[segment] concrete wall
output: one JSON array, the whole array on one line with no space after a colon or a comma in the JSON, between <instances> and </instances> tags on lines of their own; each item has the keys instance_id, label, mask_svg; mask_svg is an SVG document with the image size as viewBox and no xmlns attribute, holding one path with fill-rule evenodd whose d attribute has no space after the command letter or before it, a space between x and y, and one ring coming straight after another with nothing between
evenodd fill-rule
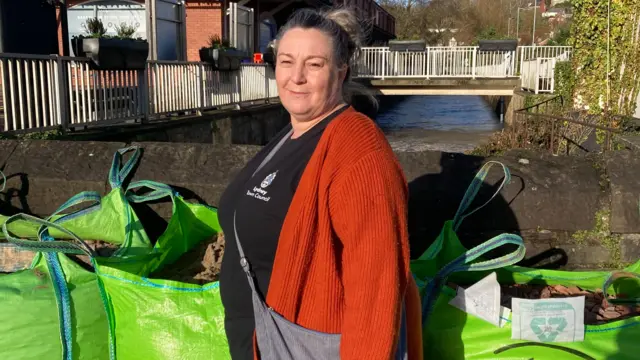
<instances>
[{"instance_id":1,"label":"concrete wall","mask_svg":"<svg viewBox=\"0 0 640 360\"><path fill-rule=\"evenodd\" d=\"M89 132L69 133L69 138L76 140L87 140L129 142L137 141L148 142L152 141L161 142L202 143L222 145L226 144L264 145L284 127L290 120L289 115L277 99L272 99L273 103L267 104L250 105L240 110L230 109L209 111L202 115L189 118L171 119L143 124L138 124L127 127L107 127ZM354 108L372 118L376 117L376 110L366 97L356 96L353 100Z\"/></svg>"},{"instance_id":2,"label":"concrete wall","mask_svg":"<svg viewBox=\"0 0 640 360\"><path fill-rule=\"evenodd\" d=\"M637 208L640 189L640 159L624 151L600 158L551 156L532 152L514 151L499 157L512 171L512 181L490 205L467 219L460 230L461 240L470 247L504 231L521 233L528 247L527 265L544 264L548 267L586 268L611 267L634 261L640 257L640 215ZM24 212L47 216L66 200L80 191L91 190L105 192L109 190L107 176L113 153L128 144L115 142L0 141L0 161L8 180L0 206L0 214ZM471 156L425 151L397 153L410 184L410 226L413 257L419 255L436 237L445 221L452 218L468 184L486 159ZM140 143L144 151L140 165L135 171L133 180L149 179L173 185L188 199L215 205L226 186L247 161L259 150L260 146L171 143ZM137 206L136 210L153 232L160 232L171 208L168 204L156 204L151 208ZM497 168L488 176L485 187L480 191L476 204L488 199L502 176Z\"/></svg>"},{"instance_id":3,"label":"concrete wall","mask_svg":"<svg viewBox=\"0 0 640 360\"><path fill-rule=\"evenodd\" d=\"M504 96L504 123L506 127L510 126L513 124L515 113L515 111L522 109L524 106L524 95L516 91L512 96ZM500 116L500 109L499 104L500 96L482 96L485 100L498 116Z\"/></svg>"},{"instance_id":4,"label":"concrete wall","mask_svg":"<svg viewBox=\"0 0 640 360\"><path fill-rule=\"evenodd\" d=\"M256 145L264 145L284 127L290 120L287 112L280 104L255 105L249 108L240 110L218 110L188 119L171 119L164 121L125 127L105 128L95 132L74 134L70 133L69 138L77 140L86 140L132 142L136 141L147 142L165 142L198 143L225 145L235 144Z\"/></svg>"}]
</instances>

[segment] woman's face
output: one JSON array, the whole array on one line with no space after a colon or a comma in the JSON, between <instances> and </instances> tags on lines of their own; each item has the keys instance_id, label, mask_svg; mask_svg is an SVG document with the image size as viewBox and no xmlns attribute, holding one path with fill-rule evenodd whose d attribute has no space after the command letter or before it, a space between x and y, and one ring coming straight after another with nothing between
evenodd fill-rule
<instances>
[{"instance_id":1,"label":"woman's face","mask_svg":"<svg viewBox=\"0 0 640 360\"><path fill-rule=\"evenodd\" d=\"M298 121L307 121L316 119L332 109L342 101L342 85L348 67L339 65L333 55L332 42L330 38L319 30L311 29L293 28L285 33L278 44L276 68L276 81L280 98L283 105L294 119Z\"/></svg>"}]
</instances>

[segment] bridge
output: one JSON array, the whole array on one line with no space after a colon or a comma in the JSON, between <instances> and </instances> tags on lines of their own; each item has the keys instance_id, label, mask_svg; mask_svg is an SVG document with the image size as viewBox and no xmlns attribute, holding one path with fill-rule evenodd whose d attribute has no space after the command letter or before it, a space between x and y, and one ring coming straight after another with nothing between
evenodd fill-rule
<instances>
[{"instance_id":1,"label":"bridge","mask_svg":"<svg viewBox=\"0 0 640 360\"><path fill-rule=\"evenodd\" d=\"M554 71L556 62L569 60L571 55L571 47L563 46L522 46L513 51L481 51L478 46L458 46L448 47L440 46L428 47L423 51L392 51L387 47L369 47L362 49L361 57L355 68L356 78L383 95L488 95L509 96L519 89L536 93L554 93Z\"/></svg>"},{"instance_id":2,"label":"bridge","mask_svg":"<svg viewBox=\"0 0 640 360\"><path fill-rule=\"evenodd\" d=\"M94 70L89 58L0 53L0 78L2 82L2 107L0 111L2 131L16 132L41 131L61 128L65 130L83 129L99 126L118 126L172 119L182 116L193 116L212 109L236 108L277 98L274 69L268 64L243 63L238 71L219 71L202 62L168 61L148 61L144 70ZM519 47L515 51L487 52L475 47L455 47L428 47L424 51L404 52L392 51L384 47L368 47L363 49L361 59L353 65L355 78L384 95L432 95L437 94L460 95L488 95L509 96L519 89L536 93L552 93L554 89L553 70L556 62L570 59L570 47Z\"/></svg>"}]
</instances>

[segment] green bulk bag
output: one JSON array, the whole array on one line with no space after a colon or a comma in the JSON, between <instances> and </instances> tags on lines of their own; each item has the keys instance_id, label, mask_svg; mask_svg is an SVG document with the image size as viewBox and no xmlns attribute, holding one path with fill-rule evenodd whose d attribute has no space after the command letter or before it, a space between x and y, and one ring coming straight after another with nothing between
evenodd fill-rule
<instances>
[{"instance_id":1,"label":"green bulk bag","mask_svg":"<svg viewBox=\"0 0 640 360\"><path fill-rule=\"evenodd\" d=\"M121 149L115 152L111 168L109 172L109 182L112 189L108 194L103 197L97 192L83 192L71 198L50 216L47 220L56 221L64 219L65 228L84 239L91 240L98 240L120 246L110 257L95 257L99 263L120 268L124 270L144 275L141 269L142 264L149 260L152 245L135 212L126 199L123 184L133 168L137 165L141 155L140 147L133 146ZM31 223L20 221L14 221L11 230L14 236L35 238L35 229ZM58 239L69 239L66 233L51 229L51 236ZM84 209L70 213L64 213L70 208L87 202L91 204ZM129 151L135 152L122 167L122 156ZM8 217L0 217L0 223L4 223Z\"/></svg>"},{"instance_id":2,"label":"green bulk bag","mask_svg":"<svg viewBox=\"0 0 640 360\"><path fill-rule=\"evenodd\" d=\"M112 325L115 342L115 360L136 360L140 359L159 360L184 359L202 360L206 359L225 360L230 358L224 323L224 309L220 298L218 281L203 286L167 280L150 279L108 267L97 267L98 274L107 294L107 301L109 308L109 315L115 319Z\"/></svg>"},{"instance_id":3,"label":"green bulk bag","mask_svg":"<svg viewBox=\"0 0 640 360\"><path fill-rule=\"evenodd\" d=\"M100 290L104 295L102 300L108 321L109 334L108 338L110 359L137 359L230 359L224 327L224 310L220 299L218 282L214 282L203 286L172 281L151 279L114 267L102 264L95 259L92 261ZM141 272L148 273L155 271L177 260L180 256L205 239L215 236L220 232L216 209L203 205L188 203L169 186L149 181L140 181L130 185L129 190L145 186L154 190L150 193L140 196L127 190L127 198L132 202L146 202L169 196L173 202L173 214L164 233L160 236L148 258L140 268ZM51 222L20 214L9 219L3 228L8 240L24 248L40 251L52 250L68 253L81 253L93 257L91 251L76 234L62 227L59 221ZM31 240L19 239L6 231L6 225L19 220L27 221L41 225L38 235L39 242ZM50 234L55 230L76 242L52 241Z\"/></svg>"},{"instance_id":4,"label":"green bulk bag","mask_svg":"<svg viewBox=\"0 0 640 360\"><path fill-rule=\"evenodd\" d=\"M575 272L534 269L511 265L524 257L524 246L518 236L506 234L499 236L471 250L467 250L460 242L456 234L456 230L465 216L461 216L467 209L488 171L490 162L478 174L468 190L454 219L446 223L439 237L418 260L412 262L412 270L422 292L423 302L423 317L424 355L425 359L588 359L636 359L640 351L640 344L635 339L640 336L640 316L599 325L585 325L585 341L569 343L545 343L511 339L511 316L506 321L506 326L499 328L448 304L457 295L455 290L447 286L447 281L465 287L479 281L495 269L499 283L504 285L521 284L531 284L577 286L586 290L608 289L616 275L608 272ZM625 270L633 279L615 283L612 293L624 293L628 296L640 298L640 288L636 273L640 266L640 261ZM508 243L517 244L517 249L511 253L497 259L482 261L488 251ZM508 169L503 166L506 175L503 184L509 180ZM482 260L473 264L476 259Z\"/></svg>"},{"instance_id":5,"label":"green bulk bag","mask_svg":"<svg viewBox=\"0 0 640 360\"><path fill-rule=\"evenodd\" d=\"M224 309L221 301L218 282L200 285L142 277L111 267L98 266L96 271L106 291L110 313L116 320L112 326L115 335L116 360L135 360L143 358L151 360L180 359L212 359L221 360L230 359L224 324ZM204 239L213 237L221 232L216 209L207 206L188 203L169 186L149 181L143 181L131 184L126 197L132 202L143 202L167 197L171 198L173 205L173 214L165 232L158 240L154 248L154 253L159 255L149 262L144 270L152 273L173 262ZM130 191L139 187L147 187L154 190L150 193L139 197Z\"/></svg>"},{"instance_id":6,"label":"green bulk bag","mask_svg":"<svg viewBox=\"0 0 640 360\"><path fill-rule=\"evenodd\" d=\"M109 328L103 300L104 294L100 291L98 279L94 274L84 269L63 254L57 253L60 249L56 247L49 247L36 254L31 268L8 274L0 274L0 337L0 359L42 360L109 359ZM7 228L11 228L11 217L3 225L3 233L8 234ZM27 220L21 220L21 226L27 226ZM44 246L51 244L43 241ZM19 214L16 219L22 219Z\"/></svg>"}]
</instances>

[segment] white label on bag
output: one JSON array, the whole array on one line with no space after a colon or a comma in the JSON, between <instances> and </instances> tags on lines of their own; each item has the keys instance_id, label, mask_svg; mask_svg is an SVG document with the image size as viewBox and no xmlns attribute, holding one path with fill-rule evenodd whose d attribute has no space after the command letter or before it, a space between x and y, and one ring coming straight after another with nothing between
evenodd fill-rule
<instances>
[{"instance_id":1,"label":"white label on bag","mask_svg":"<svg viewBox=\"0 0 640 360\"><path fill-rule=\"evenodd\" d=\"M542 342L578 342L584 340L584 318L585 296L557 299L541 299L537 300L512 298L512 339Z\"/></svg>"},{"instance_id":2,"label":"white label on bag","mask_svg":"<svg viewBox=\"0 0 640 360\"><path fill-rule=\"evenodd\" d=\"M458 308L463 311L482 319L496 326L503 326L505 321L500 320L502 313L508 320L508 314L500 305L500 286L497 280L496 272L493 272L467 289L458 288L456 297L451 300L449 304Z\"/></svg>"}]
</instances>

